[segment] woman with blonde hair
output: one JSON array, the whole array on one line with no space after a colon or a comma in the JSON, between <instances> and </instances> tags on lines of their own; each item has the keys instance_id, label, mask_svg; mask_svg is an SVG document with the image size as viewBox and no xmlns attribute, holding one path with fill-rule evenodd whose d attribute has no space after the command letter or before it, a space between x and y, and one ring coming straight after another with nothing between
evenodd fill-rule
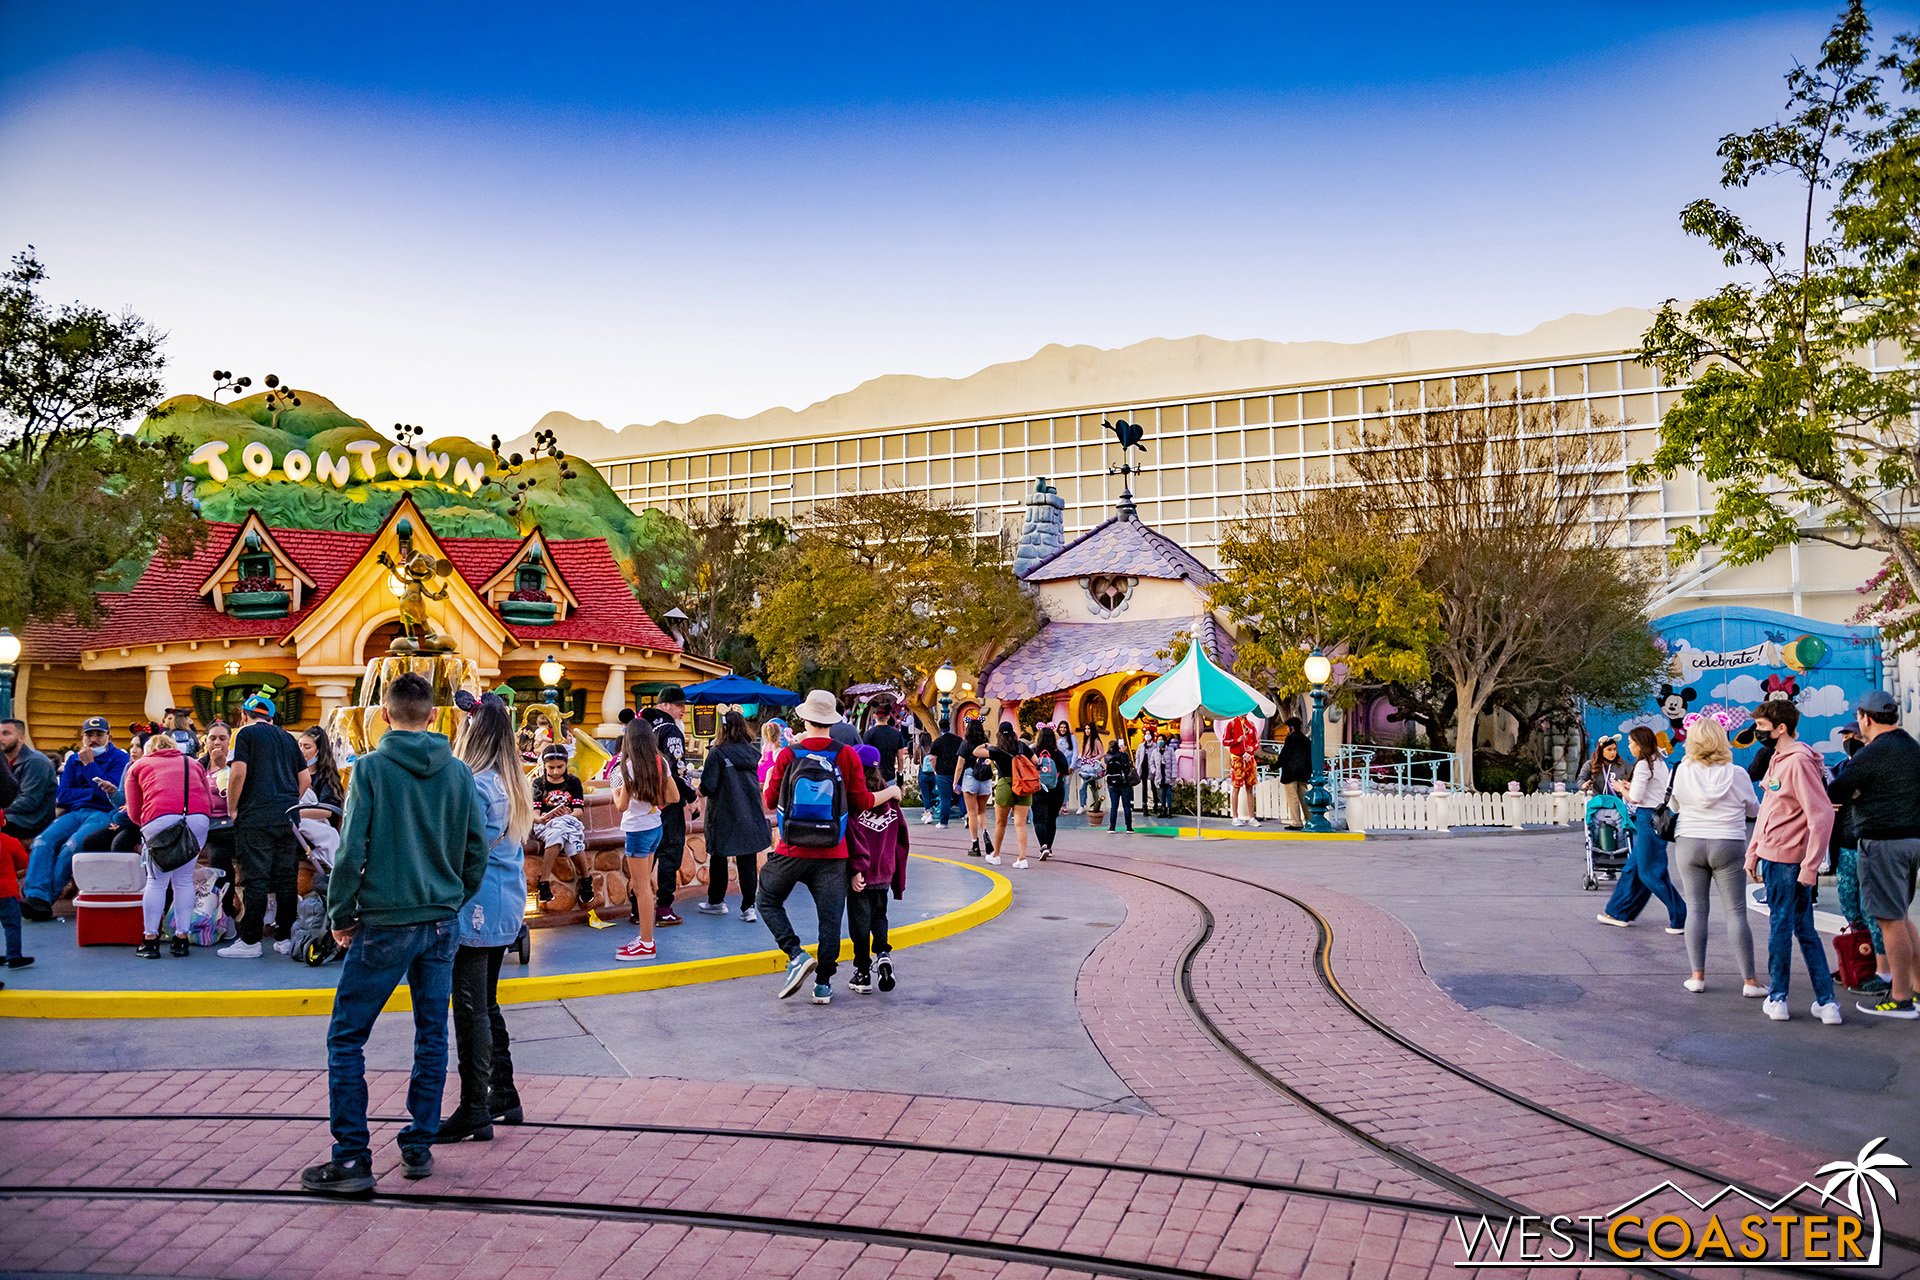
<instances>
[{"instance_id":1,"label":"woman with blonde hair","mask_svg":"<svg viewBox=\"0 0 1920 1280\"><path fill-rule=\"evenodd\" d=\"M453 966L452 1003L461 1098L453 1114L440 1127L435 1144L491 1139L494 1122L519 1123L522 1111L513 1079L508 1032L497 1001L497 989L504 953L517 940L523 921L526 894L523 845L533 825L534 807L530 781L521 763L516 735L503 700L489 693L479 700L459 736L455 755L470 768L484 817L489 858L481 887L457 914L458 946Z\"/></svg>"},{"instance_id":2,"label":"woman with blonde hair","mask_svg":"<svg viewBox=\"0 0 1920 1280\"><path fill-rule=\"evenodd\" d=\"M1685 989L1697 993L1706 990L1705 965L1712 896L1717 890L1722 900L1729 944L1744 981L1743 995L1755 998L1767 995L1767 986L1757 982L1752 937L1747 919L1744 864L1749 824L1758 811L1758 800L1748 772L1732 763L1730 742L1725 727L1711 716L1701 716L1688 730L1685 756L1673 779L1672 800L1679 817L1671 856L1673 876L1687 904L1685 932L1691 970Z\"/></svg>"}]
</instances>

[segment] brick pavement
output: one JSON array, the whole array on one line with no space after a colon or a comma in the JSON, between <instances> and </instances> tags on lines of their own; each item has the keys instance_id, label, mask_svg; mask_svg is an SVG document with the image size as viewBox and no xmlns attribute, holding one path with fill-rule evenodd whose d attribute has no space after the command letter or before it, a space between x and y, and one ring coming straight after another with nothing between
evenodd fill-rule
<instances>
[{"instance_id":1,"label":"brick pavement","mask_svg":"<svg viewBox=\"0 0 1920 1280\"><path fill-rule=\"evenodd\" d=\"M495 1142L441 1149L439 1173L425 1184L401 1184L391 1144L378 1157L387 1193L525 1197L553 1206L612 1204L673 1213L730 1214L967 1240L981 1246L1050 1249L1219 1276L1408 1277L1456 1273L1447 1219L1216 1180L1261 1179L1446 1202L1451 1195L1377 1154L1265 1084L1207 1038L1177 997L1178 959L1202 928L1198 909L1168 889L1054 862L1047 873L1098 878L1128 909L1081 970L1076 999L1096 1045L1155 1115L723 1081L530 1076L544 1119L577 1124L681 1123L762 1131L749 1137L502 1127ZM934 1240L900 1247L761 1231L417 1205L92 1197L10 1199L0 1225L6 1265L17 1270L196 1276L625 1276L1017 1276L1089 1274L942 1250ZM1521 1200L1589 1211L1616 1187L1646 1188L1648 1161L1611 1150L1443 1072L1365 1027L1314 980L1312 919L1269 895L1163 858L1144 866L1092 855L1199 895L1213 911L1215 934L1193 963L1199 1003L1249 1057L1343 1118ZM286 1190L326 1146L323 1124L264 1118L325 1112L324 1074L316 1071L197 1071L0 1076L0 1112L13 1116L192 1114L178 1121L6 1122L0 1184ZM1419 1041L1522 1093L1760 1183L1811 1172L1813 1156L1572 1066L1462 1010L1423 977L1411 936L1384 912L1324 889L1303 892L1334 924L1334 967L1354 995ZM777 1134L820 1134L977 1148L977 1154L781 1142ZM385 1073L370 1080L375 1114L399 1113L405 1077ZM1150 1172L1047 1163L1047 1157L1154 1165Z\"/></svg>"}]
</instances>

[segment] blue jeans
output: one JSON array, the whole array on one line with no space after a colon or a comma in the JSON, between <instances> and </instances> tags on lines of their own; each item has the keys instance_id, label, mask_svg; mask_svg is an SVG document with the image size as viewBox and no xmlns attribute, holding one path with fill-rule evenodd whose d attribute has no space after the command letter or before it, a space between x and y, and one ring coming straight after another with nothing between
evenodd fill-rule
<instances>
[{"instance_id":1,"label":"blue jeans","mask_svg":"<svg viewBox=\"0 0 1920 1280\"><path fill-rule=\"evenodd\" d=\"M1652 898L1656 897L1667 907L1671 928L1684 928L1687 914L1685 903L1670 881L1668 866L1669 857L1667 844L1658 838L1653 829L1654 809L1644 807L1634 812L1630 853L1605 910L1606 914L1616 919L1632 921Z\"/></svg>"},{"instance_id":2,"label":"blue jeans","mask_svg":"<svg viewBox=\"0 0 1920 1280\"><path fill-rule=\"evenodd\" d=\"M946 827L957 808L952 776L936 773L934 777L935 819L938 825Z\"/></svg>"},{"instance_id":3,"label":"blue jeans","mask_svg":"<svg viewBox=\"0 0 1920 1280\"><path fill-rule=\"evenodd\" d=\"M71 875L73 858L86 838L106 826L111 816L110 811L95 809L75 809L55 819L33 843L26 879L23 884L23 897L46 905L56 901Z\"/></svg>"},{"instance_id":4,"label":"blue jeans","mask_svg":"<svg viewBox=\"0 0 1920 1280\"><path fill-rule=\"evenodd\" d=\"M22 958L22 924L21 901L18 897L0 897L0 930L4 930L6 958L12 960Z\"/></svg>"},{"instance_id":5,"label":"blue jeans","mask_svg":"<svg viewBox=\"0 0 1920 1280\"><path fill-rule=\"evenodd\" d=\"M1127 831L1132 831L1133 824L1132 789L1121 782L1108 781L1109 807L1109 831L1114 831L1124 812L1124 820Z\"/></svg>"},{"instance_id":6,"label":"blue jeans","mask_svg":"<svg viewBox=\"0 0 1920 1280\"><path fill-rule=\"evenodd\" d=\"M1166 816L1172 816L1174 808L1174 786L1172 782L1161 781L1157 785L1159 811Z\"/></svg>"},{"instance_id":7,"label":"blue jeans","mask_svg":"<svg viewBox=\"0 0 1920 1280\"><path fill-rule=\"evenodd\" d=\"M337 988L328 1035L329 1098L335 1162L359 1161L370 1157L364 1047L377 1015L404 978L412 999L415 1029L414 1056L407 1104L411 1120L397 1138L403 1152L426 1152L439 1131L441 1103L446 1071L448 1014L457 941L457 921L451 917L441 921L395 926L362 925L351 942Z\"/></svg>"},{"instance_id":8,"label":"blue jeans","mask_svg":"<svg viewBox=\"0 0 1920 1280\"><path fill-rule=\"evenodd\" d=\"M1767 893L1769 916L1768 961L1770 999L1785 1000L1788 996L1792 947L1797 940L1813 986L1816 1004L1834 1001L1834 985L1822 942L1816 930L1813 913L1813 887L1799 884L1800 865L1760 859L1758 863Z\"/></svg>"}]
</instances>

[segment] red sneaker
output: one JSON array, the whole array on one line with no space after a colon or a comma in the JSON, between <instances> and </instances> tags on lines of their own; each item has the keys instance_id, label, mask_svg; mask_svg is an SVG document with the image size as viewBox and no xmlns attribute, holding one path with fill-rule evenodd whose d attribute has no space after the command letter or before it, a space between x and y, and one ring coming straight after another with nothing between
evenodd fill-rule
<instances>
[{"instance_id":1,"label":"red sneaker","mask_svg":"<svg viewBox=\"0 0 1920 1280\"><path fill-rule=\"evenodd\" d=\"M651 959L657 955L656 943L637 938L616 950L616 959L624 961L635 961Z\"/></svg>"}]
</instances>

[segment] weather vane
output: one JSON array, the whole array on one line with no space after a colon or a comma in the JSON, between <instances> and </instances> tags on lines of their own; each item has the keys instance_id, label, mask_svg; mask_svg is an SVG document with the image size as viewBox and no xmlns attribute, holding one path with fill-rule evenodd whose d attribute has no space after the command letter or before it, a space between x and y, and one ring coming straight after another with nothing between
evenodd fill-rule
<instances>
[{"instance_id":1,"label":"weather vane","mask_svg":"<svg viewBox=\"0 0 1920 1280\"><path fill-rule=\"evenodd\" d=\"M1138 449L1144 454L1147 447L1143 444L1144 429L1142 425L1124 420L1109 421L1103 418L1102 425L1104 429L1113 432L1121 448L1122 461L1119 465L1107 468L1107 474L1119 474L1123 480L1123 489L1118 506L1119 513L1124 517L1134 516L1136 509L1130 486L1130 476L1144 470L1144 464L1134 465L1129 460L1129 450Z\"/></svg>"},{"instance_id":2,"label":"weather vane","mask_svg":"<svg viewBox=\"0 0 1920 1280\"><path fill-rule=\"evenodd\" d=\"M413 548L413 523L404 516L395 525L399 554L397 560L383 550L376 557L378 563L389 570L391 588L398 599L403 635L392 642L390 648L393 653L449 653L454 646L450 640L429 630L425 604L427 600L445 600L450 591L443 581L453 573L452 562ZM429 582L440 585L428 587Z\"/></svg>"}]
</instances>

